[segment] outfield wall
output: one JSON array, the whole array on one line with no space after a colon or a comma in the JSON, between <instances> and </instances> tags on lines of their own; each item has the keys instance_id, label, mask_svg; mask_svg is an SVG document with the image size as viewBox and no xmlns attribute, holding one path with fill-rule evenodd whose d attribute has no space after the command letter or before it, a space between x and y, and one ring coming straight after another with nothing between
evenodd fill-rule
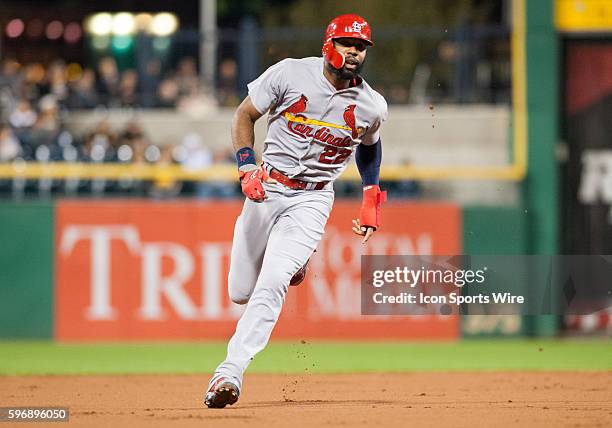
<instances>
[{"instance_id":1,"label":"outfield wall","mask_svg":"<svg viewBox=\"0 0 612 428\"><path fill-rule=\"evenodd\" d=\"M0 337L23 338L47 338L52 336L53 330L53 216L54 207L51 203L35 202L31 203L0 203Z\"/></svg>"},{"instance_id":2,"label":"outfield wall","mask_svg":"<svg viewBox=\"0 0 612 428\"><path fill-rule=\"evenodd\" d=\"M0 338L54 338L62 340L221 339L230 335L241 309L229 301L225 288L233 224L241 208L241 202L189 201L164 202L125 200L74 200L50 204L26 202L0 205L2 245L0 249ZM525 223L519 210L510 208L470 207L463 208L450 204L415 202L391 202L384 208L385 226L365 250L350 230L350 221L359 209L356 201L337 201L325 237L312 261L307 282L291 290L274 338L451 339L460 335L460 321L454 317L364 317L360 315L360 254L519 254L525 242ZM469 334L518 334L522 332L520 319L496 323L469 322ZM514 239L507 239L498 233L501 224Z\"/></svg>"}]
</instances>

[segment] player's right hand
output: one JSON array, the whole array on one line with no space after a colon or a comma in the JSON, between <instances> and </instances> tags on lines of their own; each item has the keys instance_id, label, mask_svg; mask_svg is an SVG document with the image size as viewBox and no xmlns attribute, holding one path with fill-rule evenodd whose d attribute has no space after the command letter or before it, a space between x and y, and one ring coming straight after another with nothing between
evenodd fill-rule
<instances>
[{"instance_id":1,"label":"player's right hand","mask_svg":"<svg viewBox=\"0 0 612 428\"><path fill-rule=\"evenodd\" d=\"M239 173L242 191L245 196L255 202L263 202L266 198L265 191L262 182L271 183L269 184L276 183L276 180L269 178L263 167L259 167L256 165L250 165L242 168Z\"/></svg>"}]
</instances>

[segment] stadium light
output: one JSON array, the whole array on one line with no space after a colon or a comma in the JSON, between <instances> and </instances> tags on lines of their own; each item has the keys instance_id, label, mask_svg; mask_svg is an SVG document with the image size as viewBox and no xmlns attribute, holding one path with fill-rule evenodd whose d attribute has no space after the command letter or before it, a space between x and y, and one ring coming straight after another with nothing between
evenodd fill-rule
<instances>
[{"instance_id":1,"label":"stadium light","mask_svg":"<svg viewBox=\"0 0 612 428\"><path fill-rule=\"evenodd\" d=\"M152 45L154 50L159 51L165 51L170 47L171 43L171 39L168 37L155 37L153 40Z\"/></svg>"},{"instance_id":2,"label":"stadium light","mask_svg":"<svg viewBox=\"0 0 612 428\"><path fill-rule=\"evenodd\" d=\"M54 20L49 23L46 28L46 33L45 33L48 39L53 40L59 39L62 35L64 31L64 27L62 23L58 20Z\"/></svg>"},{"instance_id":3,"label":"stadium light","mask_svg":"<svg viewBox=\"0 0 612 428\"><path fill-rule=\"evenodd\" d=\"M136 30L140 32L148 31L149 28L153 19L153 15L149 13L137 13L134 18L136 26Z\"/></svg>"},{"instance_id":4,"label":"stadium light","mask_svg":"<svg viewBox=\"0 0 612 428\"><path fill-rule=\"evenodd\" d=\"M124 35L126 36L117 36L113 37L112 42L112 46L113 50L120 52L130 49L133 43L133 38L130 36Z\"/></svg>"},{"instance_id":5,"label":"stadium light","mask_svg":"<svg viewBox=\"0 0 612 428\"><path fill-rule=\"evenodd\" d=\"M76 22L71 22L66 25L64 33L64 40L68 43L75 43L79 41L82 35L82 30L80 24Z\"/></svg>"},{"instance_id":6,"label":"stadium light","mask_svg":"<svg viewBox=\"0 0 612 428\"><path fill-rule=\"evenodd\" d=\"M12 38L16 38L20 36L24 31L25 27L24 22L20 19L12 19L7 25L5 30L6 32L7 37Z\"/></svg>"},{"instance_id":7,"label":"stadium light","mask_svg":"<svg viewBox=\"0 0 612 428\"><path fill-rule=\"evenodd\" d=\"M178 28L179 23L177 18L174 14L163 12L164 13L159 13L154 16L150 26L150 32L157 36L167 36L175 32Z\"/></svg>"},{"instance_id":8,"label":"stadium light","mask_svg":"<svg viewBox=\"0 0 612 428\"><path fill-rule=\"evenodd\" d=\"M92 39L92 45L94 49L99 50L105 50L109 48L111 41L109 36L97 36Z\"/></svg>"},{"instance_id":9,"label":"stadium light","mask_svg":"<svg viewBox=\"0 0 612 428\"><path fill-rule=\"evenodd\" d=\"M126 36L131 34L135 32L136 26L134 15L128 12L122 12L114 15L112 22L112 31L114 35L121 36Z\"/></svg>"},{"instance_id":10,"label":"stadium light","mask_svg":"<svg viewBox=\"0 0 612 428\"><path fill-rule=\"evenodd\" d=\"M90 33L97 36L103 36L108 35L112 32L113 26L113 16L109 13L99 13L88 17L86 24L86 30Z\"/></svg>"}]
</instances>

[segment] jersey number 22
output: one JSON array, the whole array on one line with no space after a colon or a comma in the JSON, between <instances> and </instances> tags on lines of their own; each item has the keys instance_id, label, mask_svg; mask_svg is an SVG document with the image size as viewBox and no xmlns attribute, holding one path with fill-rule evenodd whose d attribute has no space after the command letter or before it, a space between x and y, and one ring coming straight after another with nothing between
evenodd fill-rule
<instances>
[{"instance_id":1,"label":"jersey number 22","mask_svg":"<svg viewBox=\"0 0 612 428\"><path fill-rule=\"evenodd\" d=\"M338 148L333 146L329 146L324 149L319 158L319 162L326 164L339 164L343 162L351 155L352 151L350 149L342 148Z\"/></svg>"}]
</instances>

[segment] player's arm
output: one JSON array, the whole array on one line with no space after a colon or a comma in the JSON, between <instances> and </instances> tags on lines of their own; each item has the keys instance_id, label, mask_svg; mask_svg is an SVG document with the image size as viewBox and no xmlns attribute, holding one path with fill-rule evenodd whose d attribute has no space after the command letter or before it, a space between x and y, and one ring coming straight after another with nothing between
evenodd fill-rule
<instances>
[{"instance_id":1,"label":"player's arm","mask_svg":"<svg viewBox=\"0 0 612 428\"><path fill-rule=\"evenodd\" d=\"M367 242L380 224L380 208L382 204L386 199L386 192L381 192L379 185L380 177L380 167L382 159L382 144L380 139L374 144L370 145L358 144L356 151L356 163L362 180L363 190L363 196L359 219L353 220L353 231L360 236L364 236L363 243Z\"/></svg>"},{"instance_id":2,"label":"player's arm","mask_svg":"<svg viewBox=\"0 0 612 428\"><path fill-rule=\"evenodd\" d=\"M249 96L247 96L238 107L233 117L231 131L233 148L237 152L244 148L248 148L253 149L254 145L254 129L255 123L262 115L254 106Z\"/></svg>"},{"instance_id":3,"label":"player's arm","mask_svg":"<svg viewBox=\"0 0 612 428\"><path fill-rule=\"evenodd\" d=\"M263 169L257 166L254 148L254 129L255 123L262 115L254 106L249 96L247 96L237 109L233 117L231 135L232 133L232 143L235 150L242 190L245 196L256 202L262 202L265 198L265 192L263 188L262 181L272 183L276 182L269 178Z\"/></svg>"}]
</instances>

